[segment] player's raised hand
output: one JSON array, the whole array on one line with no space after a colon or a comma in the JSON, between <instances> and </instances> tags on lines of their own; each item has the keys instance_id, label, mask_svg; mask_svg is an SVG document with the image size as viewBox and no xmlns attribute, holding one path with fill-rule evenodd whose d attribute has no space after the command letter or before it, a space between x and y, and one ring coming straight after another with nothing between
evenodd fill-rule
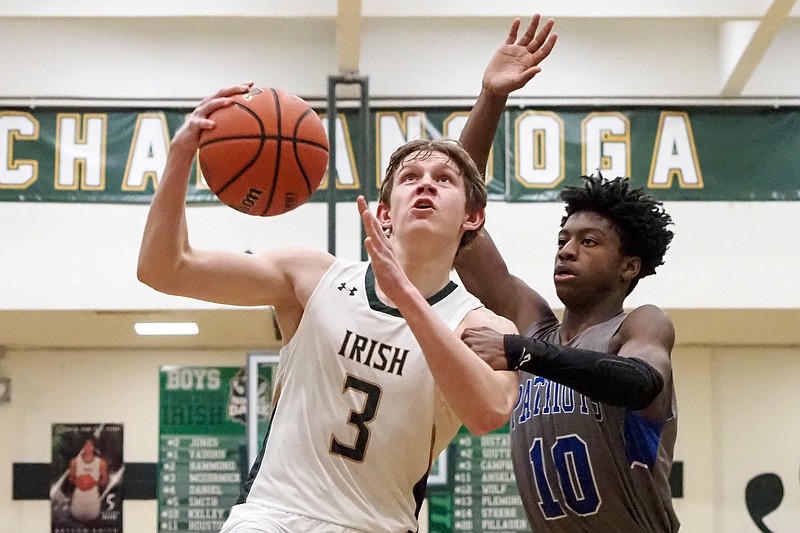
<instances>
[{"instance_id":1,"label":"player's raised hand","mask_svg":"<svg viewBox=\"0 0 800 533\"><path fill-rule=\"evenodd\" d=\"M521 21L518 17L513 22L505 42L496 52L486 69L482 81L484 90L505 96L522 87L541 71L540 63L549 56L557 40L557 34L551 32L555 22L550 18L539 28L541 18L540 14L535 14L523 35L517 39Z\"/></svg>"},{"instance_id":2,"label":"player's raised hand","mask_svg":"<svg viewBox=\"0 0 800 533\"><path fill-rule=\"evenodd\" d=\"M172 139L172 150L176 145L185 146L195 151L199 142L199 137L202 130L214 128L214 121L207 118L216 110L232 104L231 96L247 93L253 85L253 81L222 88L214 94L203 99L196 108L186 115L185 120Z\"/></svg>"},{"instance_id":3,"label":"player's raised hand","mask_svg":"<svg viewBox=\"0 0 800 533\"><path fill-rule=\"evenodd\" d=\"M393 250L391 242L385 234L382 226L373 213L369 210L369 206L363 196L358 196L357 205L365 231L365 248L369 255L377 283L386 296L395 302L401 297L403 288L411 284Z\"/></svg>"}]
</instances>

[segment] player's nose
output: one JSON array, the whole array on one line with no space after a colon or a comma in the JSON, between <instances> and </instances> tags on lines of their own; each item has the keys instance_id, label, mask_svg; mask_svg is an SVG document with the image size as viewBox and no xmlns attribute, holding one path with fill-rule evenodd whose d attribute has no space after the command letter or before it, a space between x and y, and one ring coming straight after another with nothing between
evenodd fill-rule
<instances>
[{"instance_id":1,"label":"player's nose","mask_svg":"<svg viewBox=\"0 0 800 533\"><path fill-rule=\"evenodd\" d=\"M437 194L437 187L436 181L431 174L425 173L418 182L417 188L417 192L420 193L427 192L433 194Z\"/></svg>"},{"instance_id":2,"label":"player's nose","mask_svg":"<svg viewBox=\"0 0 800 533\"><path fill-rule=\"evenodd\" d=\"M561 259L574 258L576 254L577 249L576 244L573 239L570 239L558 250L557 257Z\"/></svg>"}]
</instances>

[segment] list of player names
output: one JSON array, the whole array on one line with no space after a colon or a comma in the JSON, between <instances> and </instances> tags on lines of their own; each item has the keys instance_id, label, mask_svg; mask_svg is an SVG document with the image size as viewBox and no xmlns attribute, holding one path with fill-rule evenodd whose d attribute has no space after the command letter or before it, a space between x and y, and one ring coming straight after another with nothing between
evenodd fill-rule
<instances>
[{"instance_id":1,"label":"list of player names","mask_svg":"<svg viewBox=\"0 0 800 533\"><path fill-rule=\"evenodd\" d=\"M453 478L453 531L458 532L484 532L501 531L507 533L530 532L516 484L511 461L509 442L510 436L506 433L494 433L480 436L460 435L455 439L455 445L451 449L455 454Z\"/></svg>"},{"instance_id":2,"label":"list of player names","mask_svg":"<svg viewBox=\"0 0 800 533\"><path fill-rule=\"evenodd\" d=\"M221 435L210 436L196 435L161 435L160 441L159 498L159 532L219 532L231 507L237 500L240 488L239 452L240 438Z\"/></svg>"}]
</instances>

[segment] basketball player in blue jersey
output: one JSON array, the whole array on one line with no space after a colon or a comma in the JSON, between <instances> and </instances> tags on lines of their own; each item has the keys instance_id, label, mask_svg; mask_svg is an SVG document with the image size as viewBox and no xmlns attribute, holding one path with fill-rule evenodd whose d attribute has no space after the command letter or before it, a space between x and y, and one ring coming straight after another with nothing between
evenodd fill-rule
<instances>
[{"instance_id":1,"label":"basketball player in blue jersey","mask_svg":"<svg viewBox=\"0 0 800 533\"><path fill-rule=\"evenodd\" d=\"M184 207L188 180L201 129L212 128L211 112L230 103L229 96L249 91L250 83L225 89L202 102L189 116L172 141L165 170L150 208L139 256L138 279L161 292L228 304L274 306L284 344L277 372L273 417L259 456L244 487L242 498L232 509L222 529L223 533L334 532L416 532L430 466L463 424L477 435L506 425L517 397L517 372L493 370L459 339L465 328L485 325L505 333L517 332L512 323L491 312L450 278L456 252L483 227L486 190L479 170L456 141L413 141L399 148L391 158L374 215L362 198L357 203L367 233L366 246L372 262L348 262L318 250L294 248L255 254L200 250L190 246Z\"/></svg>"},{"instance_id":2,"label":"basketball player in blue jersey","mask_svg":"<svg viewBox=\"0 0 800 533\"><path fill-rule=\"evenodd\" d=\"M511 422L511 447L516 479L533 532L661 533L678 531L679 522L674 513L668 479L676 436L677 416L670 357L675 335L671 321L660 308L648 304L624 313L624 300L641 278L655 273L674 235L667 227L673 222L660 203L622 177L609 181L600 176L584 178L584 186L565 188L560 195L567 205L558 235L553 278L557 295L565 307L561 323L542 296L510 272L490 236L484 231L460 253L455 266L465 286L489 308L514 322L522 335L500 333L487 328L468 329L462 339L496 369L519 369L519 398ZM485 167L493 137L509 93L525 85L532 77L529 69L547 56L556 42L550 19L537 34L538 14L518 41L519 19L514 22L507 39L485 69L482 91L460 138L480 169Z\"/></svg>"}]
</instances>

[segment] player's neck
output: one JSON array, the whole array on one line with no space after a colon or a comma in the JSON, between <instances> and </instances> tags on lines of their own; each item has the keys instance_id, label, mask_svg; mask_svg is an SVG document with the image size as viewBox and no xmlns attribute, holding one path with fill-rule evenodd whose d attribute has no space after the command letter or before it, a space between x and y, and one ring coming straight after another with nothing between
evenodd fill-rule
<instances>
[{"instance_id":1,"label":"player's neck","mask_svg":"<svg viewBox=\"0 0 800 533\"><path fill-rule=\"evenodd\" d=\"M441 248L435 249L416 245L404 247L393 241L393 250L404 272L409 280L420 293L426 299L438 293L449 283L454 254L449 253ZM381 292L381 298L387 298Z\"/></svg>"},{"instance_id":2,"label":"player's neck","mask_svg":"<svg viewBox=\"0 0 800 533\"><path fill-rule=\"evenodd\" d=\"M591 307L579 307L565 308L561 326L561 338L562 342L568 342L576 336L589 328L607 321L616 316L623 311L622 302L606 300Z\"/></svg>"}]
</instances>

